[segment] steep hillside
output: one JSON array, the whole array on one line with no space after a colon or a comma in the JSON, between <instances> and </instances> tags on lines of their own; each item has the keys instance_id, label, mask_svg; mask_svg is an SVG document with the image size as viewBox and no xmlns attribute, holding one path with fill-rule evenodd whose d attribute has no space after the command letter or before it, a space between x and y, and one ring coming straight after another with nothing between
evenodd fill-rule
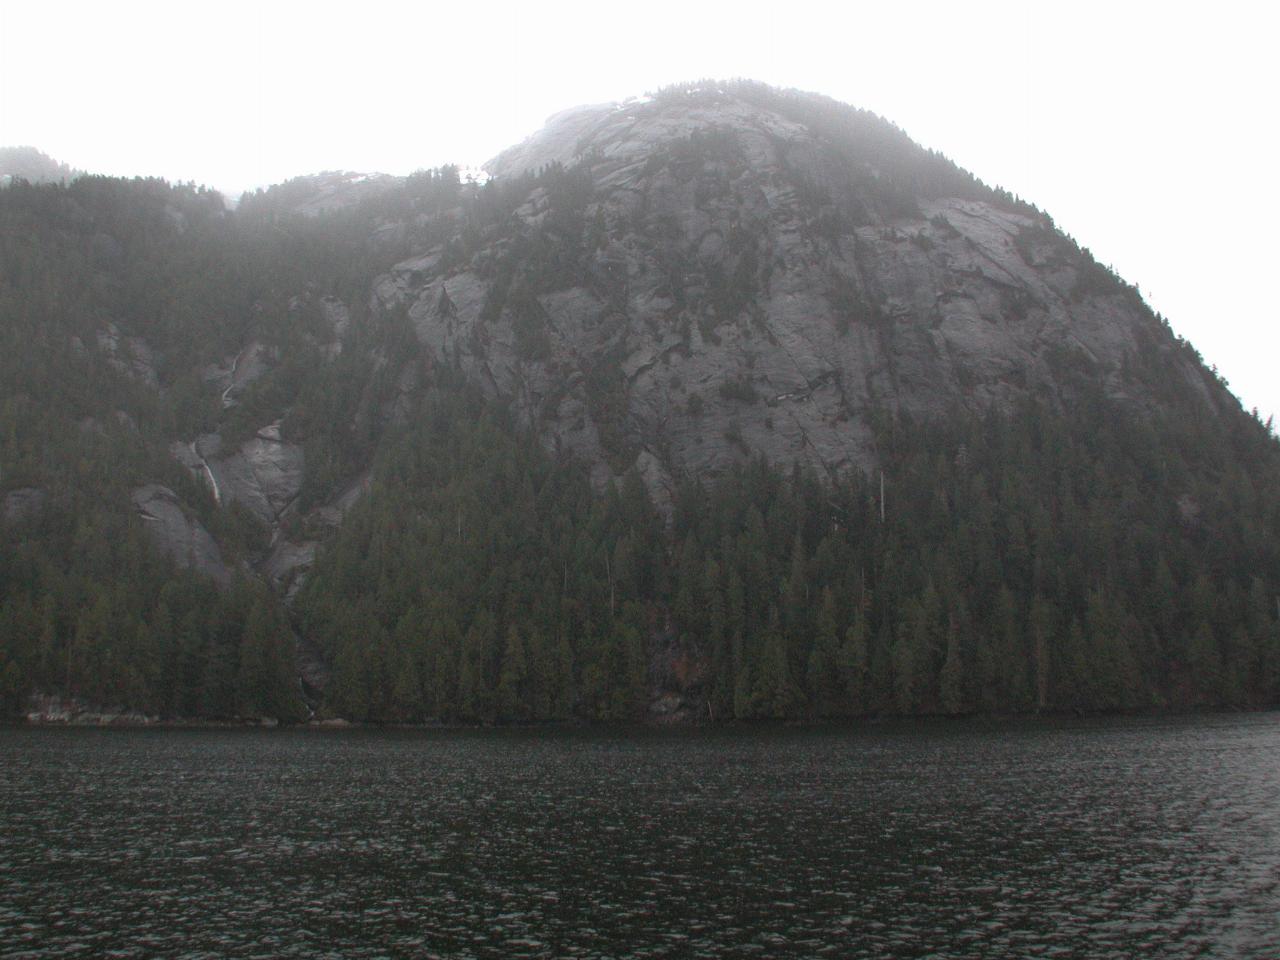
<instances>
[{"instance_id":1,"label":"steep hillside","mask_svg":"<svg viewBox=\"0 0 1280 960\"><path fill-rule=\"evenodd\" d=\"M397 178L326 173L245 197L233 212L211 191L100 178L0 190L0 700L19 711L33 692L165 716L306 716L308 709L355 719L476 721L651 716L708 718L1136 708L1275 702L1280 689L1280 456L1275 441L1135 293L1028 205L987 187L879 118L818 97L738 84L675 88L648 100L569 111L490 163L488 183L461 182L454 168Z\"/></svg>"}]
</instances>

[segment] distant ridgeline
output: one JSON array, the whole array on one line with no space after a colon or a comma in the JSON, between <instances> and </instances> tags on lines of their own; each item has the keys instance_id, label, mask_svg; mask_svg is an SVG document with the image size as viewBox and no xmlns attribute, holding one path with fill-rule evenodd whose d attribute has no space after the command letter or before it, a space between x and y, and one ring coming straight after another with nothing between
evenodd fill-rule
<instances>
[{"instance_id":1,"label":"distant ridgeline","mask_svg":"<svg viewBox=\"0 0 1280 960\"><path fill-rule=\"evenodd\" d=\"M447 168L397 179L328 174L245 197L233 213L213 191L91 176L41 185L22 177L0 191L0 713L26 714L36 693L86 708L177 718L482 722L628 718L721 719L1116 710L1277 704L1280 691L1280 445L1137 295L1026 204L987 187L876 117L820 98L738 83L669 89L649 100L557 116L539 136L497 158L483 187Z\"/></svg>"},{"instance_id":2,"label":"distant ridgeline","mask_svg":"<svg viewBox=\"0 0 1280 960\"><path fill-rule=\"evenodd\" d=\"M20 146L18 147L0 147L0 187L9 185L16 180L24 180L32 183L68 181L83 175L83 171L76 170L51 158L33 147Z\"/></svg>"}]
</instances>

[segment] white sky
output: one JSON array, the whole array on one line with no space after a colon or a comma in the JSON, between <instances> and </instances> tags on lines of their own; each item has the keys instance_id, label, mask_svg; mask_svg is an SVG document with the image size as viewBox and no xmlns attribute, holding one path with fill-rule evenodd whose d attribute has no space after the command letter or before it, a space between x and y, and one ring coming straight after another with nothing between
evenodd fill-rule
<instances>
[{"instance_id":1,"label":"white sky","mask_svg":"<svg viewBox=\"0 0 1280 960\"><path fill-rule=\"evenodd\" d=\"M1280 316L1271 273L1280 245L1280 196L1275 187L1280 85L1279 18L1268 3L1035 3L779 2L479 3L469 6L379 2L90 3L0 0L0 145L31 144L60 160L94 172L191 180L234 191L328 168L400 173L450 162L475 166L537 129L548 115L575 104L627 98L668 83L705 77L743 77L822 93L879 113L984 179L1032 201L1141 291L1230 381L1247 406L1280 416Z\"/></svg>"}]
</instances>

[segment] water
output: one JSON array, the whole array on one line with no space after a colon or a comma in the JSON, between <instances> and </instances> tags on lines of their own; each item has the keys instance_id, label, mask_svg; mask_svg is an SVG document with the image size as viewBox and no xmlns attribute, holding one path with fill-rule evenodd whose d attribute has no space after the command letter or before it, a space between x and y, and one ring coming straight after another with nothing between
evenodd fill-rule
<instances>
[{"instance_id":1,"label":"water","mask_svg":"<svg viewBox=\"0 0 1280 960\"><path fill-rule=\"evenodd\" d=\"M95 956L274 957L284 956L633 957L1280 957L1280 715L1050 723L980 722L809 730L259 731L0 729L0 953L7 957Z\"/></svg>"}]
</instances>

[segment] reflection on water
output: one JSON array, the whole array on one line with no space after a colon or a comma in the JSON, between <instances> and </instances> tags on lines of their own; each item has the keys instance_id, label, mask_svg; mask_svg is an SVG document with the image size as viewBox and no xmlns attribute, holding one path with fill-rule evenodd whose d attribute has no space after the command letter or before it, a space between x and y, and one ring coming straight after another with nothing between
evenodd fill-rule
<instances>
[{"instance_id":1,"label":"reflection on water","mask_svg":"<svg viewBox=\"0 0 1280 960\"><path fill-rule=\"evenodd\" d=\"M1078 723L973 723L810 730L578 731L209 731L0 729L0 953L9 956L223 956L696 957L701 956L1280 957L1280 716L1262 715Z\"/></svg>"}]
</instances>

